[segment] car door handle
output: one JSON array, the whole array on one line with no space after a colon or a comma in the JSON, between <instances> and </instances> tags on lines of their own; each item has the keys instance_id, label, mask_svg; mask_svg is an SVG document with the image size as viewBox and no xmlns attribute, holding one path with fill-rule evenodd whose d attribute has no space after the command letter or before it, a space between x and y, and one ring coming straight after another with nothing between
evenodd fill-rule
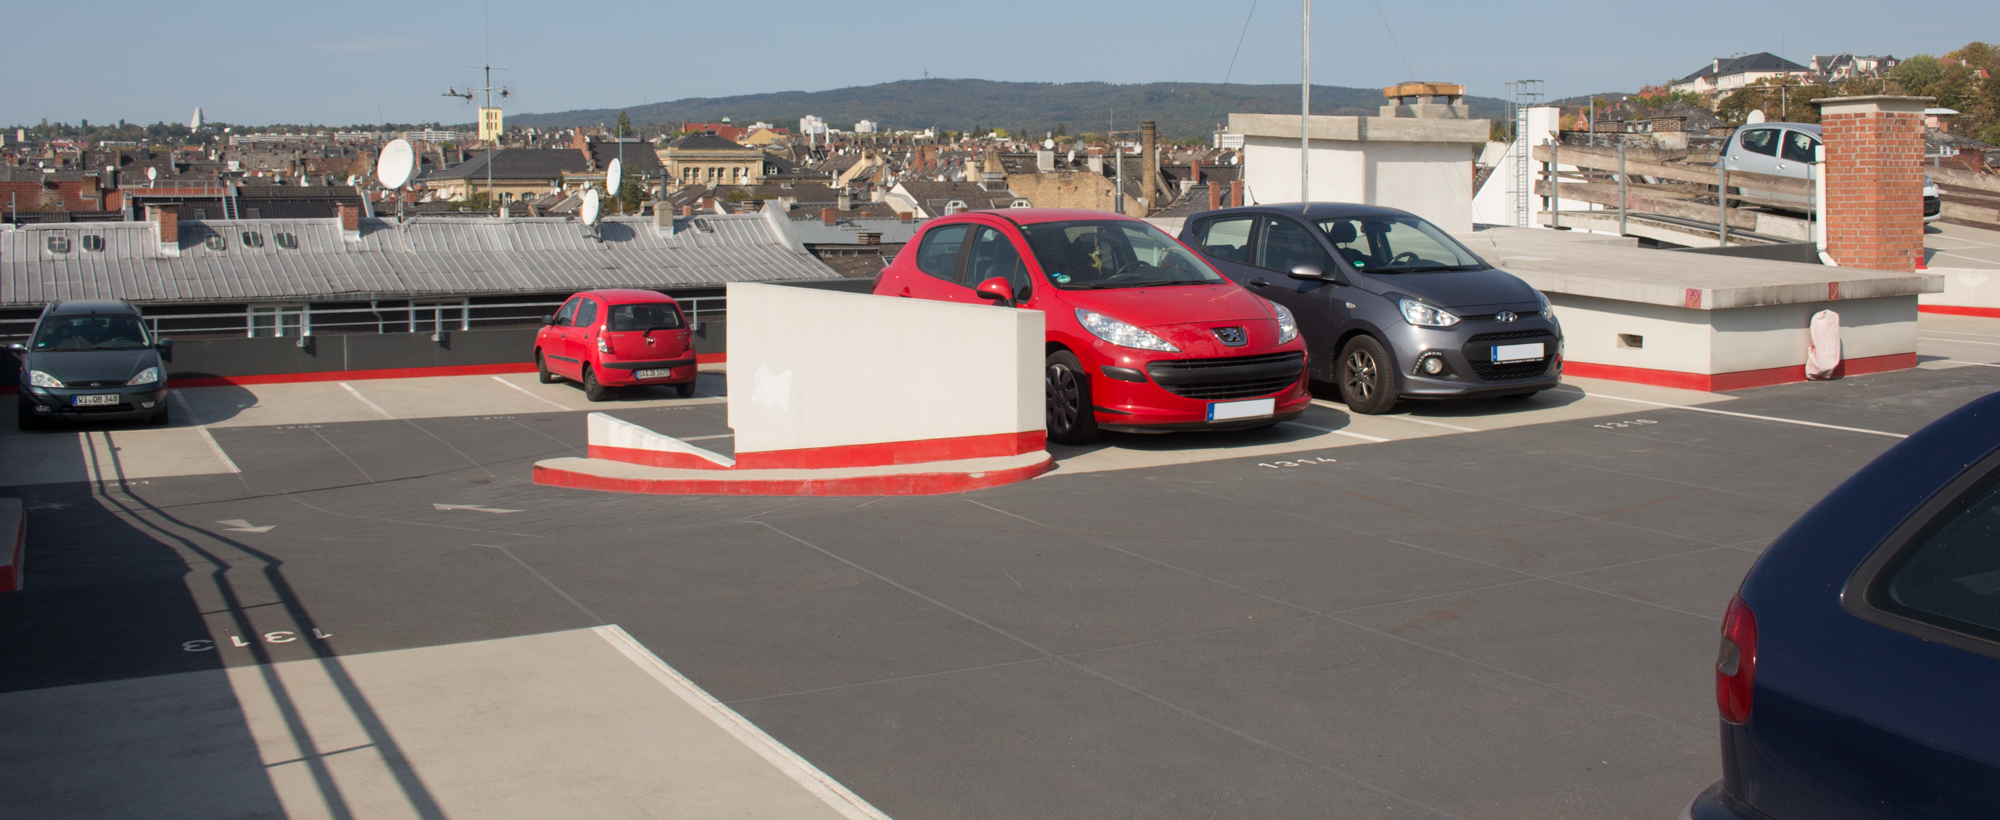
<instances>
[{"instance_id":1,"label":"car door handle","mask_svg":"<svg viewBox=\"0 0 2000 820\"><path fill-rule=\"evenodd\" d=\"M1258 278L1252 278L1247 280L1247 284L1260 288L1268 286L1269 282Z\"/></svg>"}]
</instances>

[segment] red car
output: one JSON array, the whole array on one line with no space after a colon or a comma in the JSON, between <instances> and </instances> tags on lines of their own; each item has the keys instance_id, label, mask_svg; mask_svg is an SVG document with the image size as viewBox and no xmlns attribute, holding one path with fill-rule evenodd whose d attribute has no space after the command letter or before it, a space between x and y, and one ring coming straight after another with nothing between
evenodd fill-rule
<instances>
[{"instance_id":1,"label":"red car","mask_svg":"<svg viewBox=\"0 0 2000 820\"><path fill-rule=\"evenodd\" d=\"M541 383L552 383L560 377L580 382L589 401L606 401L612 388L645 385L674 385L681 397L693 396L697 374L696 355L692 348L690 331L676 300L655 291L612 289L583 292L571 297L555 315L545 317L535 342L535 358Z\"/></svg>"},{"instance_id":2,"label":"red car","mask_svg":"<svg viewBox=\"0 0 2000 820\"><path fill-rule=\"evenodd\" d=\"M874 294L1028 308L1046 313L1046 417L1049 440L1064 444L1087 444L1102 430L1149 433L1183 430L1232 430L1266 426L1301 415L1309 404L1304 347L1291 312L1230 282L1176 240L1143 220L1103 212L1055 209L1012 209L961 213L929 221L874 282Z\"/></svg>"}]
</instances>

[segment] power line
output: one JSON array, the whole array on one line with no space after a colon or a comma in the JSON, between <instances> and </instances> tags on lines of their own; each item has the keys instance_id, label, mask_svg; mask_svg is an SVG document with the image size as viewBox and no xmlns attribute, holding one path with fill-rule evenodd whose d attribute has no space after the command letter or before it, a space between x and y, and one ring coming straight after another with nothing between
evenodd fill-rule
<instances>
[{"instance_id":1,"label":"power line","mask_svg":"<svg viewBox=\"0 0 2000 820\"><path fill-rule=\"evenodd\" d=\"M1228 70L1225 75L1224 85L1228 84L1230 78L1233 74L1233 67L1240 53L1241 48L1257 4L1257 0L1252 0L1243 29L1239 36L1239 41L1233 54Z\"/></svg>"}]
</instances>

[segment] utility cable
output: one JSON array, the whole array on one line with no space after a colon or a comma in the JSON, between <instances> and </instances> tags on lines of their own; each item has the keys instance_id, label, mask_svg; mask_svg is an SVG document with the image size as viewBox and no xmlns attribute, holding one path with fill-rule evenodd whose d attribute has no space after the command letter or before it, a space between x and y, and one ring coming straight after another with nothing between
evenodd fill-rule
<instances>
[{"instance_id":1,"label":"utility cable","mask_svg":"<svg viewBox=\"0 0 2000 820\"><path fill-rule=\"evenodd\" d=\"M1225 75L1224 85L1228 84L1230 78L1233 74L1233 67L1240 53L1241 47L1247 34L1247 30L1254 15L1257 0L1252 0L1243 29L1239 36L1239 41L1233 54L1228 70Z\"/></svg>"}]
</instances>

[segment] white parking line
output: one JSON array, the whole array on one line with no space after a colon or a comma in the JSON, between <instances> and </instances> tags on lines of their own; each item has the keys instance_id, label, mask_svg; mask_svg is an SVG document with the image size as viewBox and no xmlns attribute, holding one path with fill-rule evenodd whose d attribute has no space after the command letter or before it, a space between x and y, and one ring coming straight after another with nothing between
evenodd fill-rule
<instances>
[{"instance_id":1,"label":"white parking line","mask_svg":"<svg viewBox=\"0 0 2000 820\"><path fill-rule=\"evenodd\" d=\"M1976 336L1984 338L2000 338L2000 335L1990 334L1975 333L1937 328L1924 328L1925 332L1934 333L1942 333L1967 336Z\"/></svg>"},{"instance_id":2,"label":"white parking line","mask_svg":"<svg viewBox=\"0 0 2000 820\"><path fill-rule=\"evenodd\" d=\"M1909 436L1889 432L1841 426L1808 421L1720 410L1698 406L1682 405L1587 392L1576 390L1588 398L1608 399L1660 407L1789 424L1904 439Z\"/></svg>"},{"instance_id":3,"label":"white parking line","mask_svg":"<svg viewBox=\"0 0 2000 820\"><path fill-rule=\"evenodd\" d=\"M1937 341L1980 345L1991 346L2000 346L2000 342L1986 342L1964 339L1956 339L1939 337L1919 336L1918 339L1925 341Z\"/></svg>"},{"instance_id":4,"label":"white parking line","mask_svg":"<svg viewBox=\"0 0 2000 820\"><path fill-rule=\"evenodd\" d=\"M338 383L340 387L344 388L357 399L387 419L397 418L365 397L357 390L347 383Z\"/></svg>"},{"instance_id":5,"label":"white parking line","mask_svg":"<svg viewBox=\"0 0 2000 820\"><path fill-rule=\"evenodd\" d=\"M1380 418L1396 419L1463 432L1481 432L1480 429L1461 426L1406 415L1383 416ZM1347 408L1342 404L1320 399L1314 399L1311 403L1315 405L1345 412Z\"/></svg>"},{"instance_id":6,"label":"white parking line","mask_svg":"<svg viewBox=\"0 0 2000 820\"><path fill-rule=\"evenodd\" d=\"M1390 439L1328 428L1297 422L1282 422L1282 424L1304 428L1327 433L1332 433L1377 443L1393 441Z\"/></svg>"},{"instance_id":7,"label":"white parking line","mask_svg":"<svg viewBox=\"0 0 2000 820\"><path fill-rule=\"evenodd\" d=\"M195 423L197 432L228 472L240 474L241 470L215 440L206 425L194 411L179 389L171 389L170 393L175 401L180 404L183 414L191 421Z\"/></svg>"},{"instance_id":8,"label":"white parking line","mask_svg":"<svg viewBox=\"0 0 2000 820\"><path fill-rule=\"evenodd\" d=\"M491 377L500 383L523 393L537 400L566 411L573 411L574 409L562 404L538 395L497 375Z\"/></svg>"}]
</instances>

